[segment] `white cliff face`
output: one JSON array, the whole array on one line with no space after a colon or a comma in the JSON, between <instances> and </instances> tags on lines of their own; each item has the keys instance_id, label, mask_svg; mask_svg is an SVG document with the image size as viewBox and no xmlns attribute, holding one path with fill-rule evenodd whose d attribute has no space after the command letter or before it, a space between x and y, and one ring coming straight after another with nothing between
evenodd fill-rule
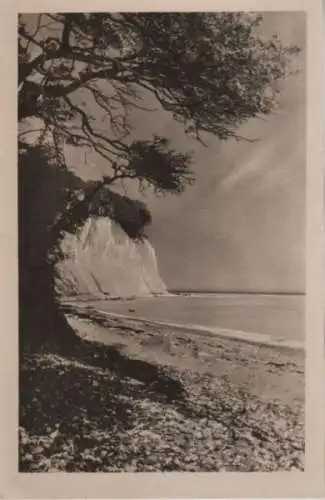
<instances>
[{"instance_id":1,"label":"white cliff face","mask_svg":"<svg viewBox=\"0 0 325 500\"><path fill-rule=\"evenodd\" d=\"M56 282L57 291L62 295L67 296L75 295L98 296L108 295L114 297L148 296L154 294L162 294L167 292L165 284L159 275L155 251L148 240L137 242L128 237L121 227L106 217L88 218L80 231L76 235L66 234L61 244L61 249L65 257L56 266L57 275Z\"/></svg>"}]
</instances>

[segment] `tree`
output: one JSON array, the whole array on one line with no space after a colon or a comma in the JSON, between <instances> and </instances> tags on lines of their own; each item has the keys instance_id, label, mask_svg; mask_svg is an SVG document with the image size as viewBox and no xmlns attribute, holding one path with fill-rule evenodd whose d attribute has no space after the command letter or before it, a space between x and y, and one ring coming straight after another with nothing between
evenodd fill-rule
<instances>
[{"instance_id":1,"label":"tree","mask_svg":"<svg viewBox=\"0 0 325 500\"><path fill-rule=\"evenodd\" d=\"M50 150L56 166L64 166L67 147L89 148L105 159L111 172L86 195L87 204L102 189L127 178L138 182L140 189L153 188L154 192L179 194L196 179L191 168L192 154L177 152L166 138L154 136L145 140L133 140L130 117L135 110L148 111L148 96L177 121L184 125L186 133L204 144L204 134L213 134L218 140L243 139L238 133L238 127L248 119L271 114L283 80L290 70L290 58L298 51L297 47L284 47L276 36L266 39L258 30L262 16L237 12L223 13L66 13L29 15L19 15L19 120L34 118L40 123L38 141L40 148ZM19 139L25 141L26 130Z\"/></svg>"},{"instance_id":2,"label":"tree","mask_svg":"<svg viewBox=\"0 0 325 500\"><path fill-rule=\"evenodd\" d=\"M55 264L64 257L61 251L60 242L66 233L75 233L84 223L89 216L107 216L122 227L130 238L140 240L145 239L145 228L151 221L151 214L144 203L119 194L107 188L103 189L100 181L84 181L62 166L57 164L50 151L36 145L27 147L19 143L18 183L19 189L19 229L20 325L20 341L23 348L48 347L52 348L60 341L67 347L76 347L76 338L56 304L55 283Z\"/></svg>"}]
</instances>

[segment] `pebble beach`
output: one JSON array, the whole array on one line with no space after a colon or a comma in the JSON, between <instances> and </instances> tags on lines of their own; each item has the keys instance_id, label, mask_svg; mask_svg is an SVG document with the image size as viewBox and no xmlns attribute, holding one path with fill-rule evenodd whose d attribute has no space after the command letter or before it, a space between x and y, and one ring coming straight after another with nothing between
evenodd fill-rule
<instances>
[{"instance_id":1,"label":"pebble beach","mask_svg":"<svg viewBox=\"0 0 325 500\"><path fill-rule=\"evenodd\" d=\"M20 372L20 388L19 471L24 472L156 472L179 471L189 472L230 471L253 472L304 470L304 351L271 347L185 331L171 331L167 327L102 315L93 307L80 307L75 304L66 307L66 314L71 326L85 342L85 347L73 356L48 353L23 353Z\"/></svg>"}]
</instances>

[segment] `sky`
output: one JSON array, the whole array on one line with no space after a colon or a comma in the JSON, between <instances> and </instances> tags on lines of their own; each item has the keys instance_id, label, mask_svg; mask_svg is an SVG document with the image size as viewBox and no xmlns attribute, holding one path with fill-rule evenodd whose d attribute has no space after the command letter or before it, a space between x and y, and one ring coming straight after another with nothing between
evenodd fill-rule
<instances>
[{"instance_id":1,"label":"sky","mask_svg":"<svg viewBox=\"0 0 325 500\"><path fill-rule=\"evenodd\" d=\"M182 128L167 115L139 117L138 125L144 135L154 132L163 134L171 138L174 144L183 150L195 148L196 155L194 168L197 173L197 182L180 197L169 196L161 200L149 195L145 200L153 214L153 224L147 231L149 238L156 250L160 272L169 288L190 288L235 291L304 292L305 212L305 95L304 49L296 62L301 72L291 77L285 82L276 113L266 121L252 120L239 131L244 135L259 139L258 143L237 142L232 140L226 143L211 137L208 148L195 144L186 138ZM263 30L267 33L277 32L284 43L294 43L305 49L304 15L288 13L267 13L264 17Z\"/></svg>"},{"instance_id":2,"label":"sky","mask_svg":"<svg viewBox=\"0 0 325 500\"><path fill-rule=\"evenodd\" d=\"M149 202L154 222L149 232L149 236L157 252L161 273L169 288L208 288L231 291L304 292L305 208L305 75L303 70L285 83L276 114L264 122L253 120L245 125L240 132L244 135L259 138L259 143L220 142L211 138L209 148L196 147L196 159L197 183L181 197ZM304 16L280 13L265 15L264 28L266 32L277 32L283 41L304 47ZM176 143L186 141L167 118L158 125L161 131L170 131L168 135L174 136ZM303 66L305 55L302 51L298 64Z\"/></svg>"},{"instance_id":3,"label":"sky","mask_svg":"<svg viewBox=\"0 0 325 500\"><path fill-rule=\"evenodd\" d=\"M231 141L221 142L213 137L209 138L207 148L186 137L182 126L177 124L166 112L138 113L133 116L134 134L137 138L147 138L154 134L164 135L170 138L174 147L183 151L194 150L195 154L194 170L197 174L196 183L187 189L183 195L158 198L149 193L144 199L152 213L153 223L146 231L156 251L160 273L168 288L195 289L210 289L224 291L304 292L305 214L305 31L305 18L303 13L277 13L265 13L262 28L266 34L278 33L284 44L296 44L303 50L295 62L299 71L284 82L276 112L265 121L252 119L240 128L238 133L259 140L253 143ZM82 177L99 177L105 173L105 164L99 160L94 164L84 164L85 159L77 152L72 152L70 161ZM131 197L141 199L136 187L131 185L127 191Z\"/></svg>"}]
</instances>

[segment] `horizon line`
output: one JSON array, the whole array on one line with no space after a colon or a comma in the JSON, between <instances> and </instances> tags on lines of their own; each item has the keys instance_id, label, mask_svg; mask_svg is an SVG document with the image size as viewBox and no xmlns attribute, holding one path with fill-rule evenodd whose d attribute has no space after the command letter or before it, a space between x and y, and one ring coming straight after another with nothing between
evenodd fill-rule
<instances>
[{"instance_id":1,"label":"horizon line","mask_svg":"<svg viewBox=\"0 0 325 500\"><path fill-rule=\"evenodd\" d=\"M303 295L307 294L303 291L268 291L262 290L264 291L256 290L252 291L234 290L207 289L185 288L167 287L168 292L181 293L186 293L190 292L205 293L232 294L251 295L257 295L255 294L264 295Z\"/></svg>"}]
</instances>

